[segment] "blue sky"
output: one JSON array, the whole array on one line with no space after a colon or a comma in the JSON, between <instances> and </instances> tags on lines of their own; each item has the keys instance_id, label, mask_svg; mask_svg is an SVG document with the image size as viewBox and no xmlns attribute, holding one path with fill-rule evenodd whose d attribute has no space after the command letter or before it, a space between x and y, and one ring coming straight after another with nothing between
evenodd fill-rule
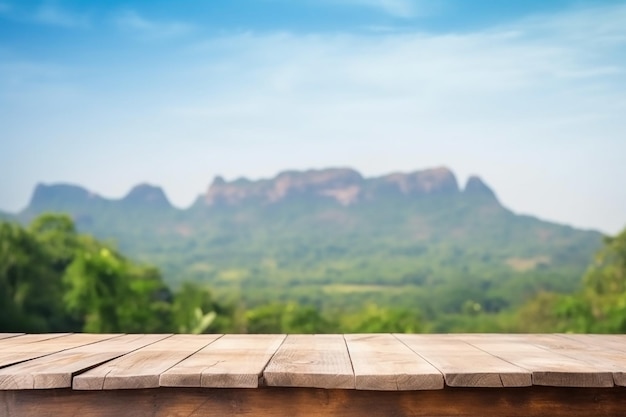
<instances>
[{"instance_id":1,"label":"blue sky","mask_svg":"<svg viewBox=\"0 0 626 417\"><path fill-rule=\"evenodd\" d=\"M577 226L616 233L626 224L626 2L565 0L502 2L475 0L316 0L56 1L0 0L0 210L15 212L25 207L36 182L78 183L106 197L121 198L135 183L146 182L161 185L176 206L187 207L215 176L256 178L272 176L281 170L350 166L369 176L445 165L454 170L462 184L470 174L478 174L495 189L502 202L514 211Z\"/></svg>"}]
</instances>

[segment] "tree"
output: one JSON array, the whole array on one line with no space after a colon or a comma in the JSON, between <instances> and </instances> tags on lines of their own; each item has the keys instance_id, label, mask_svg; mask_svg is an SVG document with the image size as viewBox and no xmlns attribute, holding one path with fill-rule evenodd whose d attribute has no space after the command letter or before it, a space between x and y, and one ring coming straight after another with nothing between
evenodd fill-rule
<instances>
[{"instance_id":1,"label":"tree","mask_svg":"<svg viewBox=\"0 0 626 417\"><path fill-rule=\"evenodd\" d=\"M63 304L63 286L62 277L65 266L69 261L65 246L57 238L63 234L47 223L50 218L40 218L28 230L14 223L0 223L0 301L2 305L2 314L0 318L0 331L23 331L32 332L55 331L80 331L80 324L73 321L65 311ZM61 224L66 219L59 219Z\"/></svg>"},{"instance_id":2,"label":"tree","mask_svg":"<svg viewBox=\"0 0 626 417\"><path fill-rule=\"evenodd\" d=\"M585 324L586 328L581 330L605 333L626 333L626 229L616 236L605 238L605 245L598 253L593 264L589 268L584 278L584 285L583 296L588 307L584 312L592 317Z\"/></svg>"},{"instance_id":3,"label":"tree","mask_svg":"<svg viewBox=\"0 0 626 417\"><path fill-rule=\"evenodd\" d=\"M174 299L173 306L174 321L178 331L182 333L189 333L198 334L208 332L211 326L214 322L217 316L214 310L214 304L210 292L192 283L184 283L176 294Z\"/></svg>"},{"instance_id":4,"label":"tree","mask_svg":"<svg viewBox=\"0 0 626 417\"><path fill-rule=\"evenodd\" d=\"M84 321L84 330L90 332L167 332L172 328L171 307L171 294L163 282L159 272L155 268L133 264L120 253L90 237L84 236L72 262L68 267L64 275L64 282L67 288L64 298L68 310Z\"/></svg>"},{"instance_id":5,"label":"tree","mask_svg":"<svg viewBox=\"0 0 626 417\"><path fill-rule=\"evenodd\" d=\"M44 332L49 331L128 332L158 332L171 330L171 293L164 283L158 270L152 267L135 264L109 246L87 235L81 235L76 231L73 221L65 215L45 214L36 218L26 228L14 223L0 222L0 300L3 312L0 316L0 331Z\"/></svg>"},{"instance_id":6,"label":"tree","mask_svg":"<svg viewBox=\"0 0 626 417\"><path fill-rule=\"evenodd\" d=\"M345 317L342 321L342 330L347 332L362 333L415 333L421 331L420 315L418 311L414 309L386 308L380 307L375 304L369 304L355 314Z\"/></svg>"},{"instance_id":7,"label":"tree","mask_svg":"<svg viewBox=\"0 0 626 417\"><path fill-rule=\"evenodd\" d=\"M582 290L571 295L543 294L527 303L520 311L518 317L520 330L595 333L626 333L626 229L614 237L605 237L604 245L597 253L594 261L589 267L582 280Z\"/></svg>"},{"instance_id":8,"label":"tree","mask_svg":"<svg viewBox=\"0 0 626 417\"><path fill-rule=\"evenodd\" d=\"M303 333L307 334L322 333L327 333L336 331L336 325L331 321L322 316L318 310L311 306L300 306L293 302L284 304L282 303L272 303L263 305L246 312L247 332L259 334L262 333Z\"/></svg>"}]
</instances>

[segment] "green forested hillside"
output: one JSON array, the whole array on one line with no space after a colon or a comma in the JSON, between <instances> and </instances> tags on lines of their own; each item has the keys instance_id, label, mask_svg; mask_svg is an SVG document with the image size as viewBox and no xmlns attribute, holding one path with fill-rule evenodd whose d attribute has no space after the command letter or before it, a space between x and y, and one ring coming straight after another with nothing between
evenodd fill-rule
<instances>
[{"instance_id":1,"label":"green forested hillside","mask_svg":"<svg viewBox=\"0 0 626 417\"><path fill-rule=\"evenodd\" d=\"M2 310L0 317L0 332L48 332L71 331L100 332L164 332L197 330L220 329L220 323L211 319L213 311L218 310L209 293L200 287L186 287L174 293L164 283L157 268L133 262L113 248L89 236L77 232L71 219L62 215L41 215L26 227L10 222L0 222L0 303Z\"/></svg>"},{"instance_id":2,"label":"green forested hillside","mask_svg":"<svg viewBox=\"0 0 626 417\"><path fill-rule=\"evenodd\" d=\"M626 333L626 228L618 236L605 238L603 247L596 255L583 278L581 288L573 294L557 294L546 292L541 293L525 304L519 311L518 321L524 324L524 328L528 331L575 332L584 333Z\"/></svg>"},{"instance_id":3,"label":"green forested hillside","mask_svg":"<svg viewBox=\"0 0 626 417\"><path fill-rule=\"evenodd\" d=\"M284 173L271 180L227 182L219 178L187 211L173 208L160 188L144 185L136 187L122 200L108 200L73 185L39 186L28 208L19 217L26 222L45 211L62 211L72 216L79 230L96 235L140 262L154 264L163 271L163 280L175 290L187 281L209 287L216 298L247 311L258 309L258 320L276 320L284 309L307 308L325 317L318 324L332 326L327 317L357 318L369 311L374 318L386 315L376 309L392 309L412 318L410 326L429 331L481 330L485 326L495 329L512 325L505 316L541 292L571 293L580 289L580 279L600 244L602 235L515 214L500 204L491 189L475 176L460 190L452 172L442 168L364 180L357 172L344 169Z\"/></svg>"},{"instance_id":4,"label":"green forested hillside","mask_svg":"<svg viewBox=\"0 0 626 417\"><path fill-rule=\"evenodd\" d=\"M240 332L263 333L284 332L297 333L352 332L411 332L444 331L622 332L626 331L626 231L613 238L606 238L604 246L586 273L580 290L570 294L543 292L533 296L520 307L485 308L477 301L466 301L458 311L450 312L440 308L425 309L425 305L418 303L402 306L383 298L365 301L357 294L394 292L398 295L410 289L410 285L399 286L392 290L393 286L334 284L332 293L344 302L343 308L315 306L314 302L266 301L255 306L246 305L244 299L232 300L214 297L206 286L183 282L175 292L164 284L157 268L131 261L115 249L87 235L77 233L71 220L67 216L44 215L37 218L27 227L12 223L0 223L0 299L2 307L0 318L0 332L39 332L62 331L111 332ZM433 292L430 297L439 302L448 302L449 298ZM322 287L321 294L327 294L326 287ZM309 300L315 300L314 290Z\"/></svg>"},{"instance_id":5,"label":"green forested hillside","mask_svg":"<svg viewBox=\"0 0 626 417\"><path fill-rule=\"evenodd\" d=\"M339 318L329 316L313 307L287 303L270 302L255 308L247 308L240 302L236 303L215 299L207 287L185 282L174 292L164 284L157 268L147 265L135 263L110 246L87 235L77 233L71 219L62 215L43 215L33 220L27 227L7 222L0 222L0 299L2 310L0 317L0 332L61 332L72 331L95 332L179 332L183 333L226 332L270 333L277 332L305 333L371 331L388 331L407 332L420 330L420 318L416 311L368 306L354 314Z\"/></svg>"}]
</instances>

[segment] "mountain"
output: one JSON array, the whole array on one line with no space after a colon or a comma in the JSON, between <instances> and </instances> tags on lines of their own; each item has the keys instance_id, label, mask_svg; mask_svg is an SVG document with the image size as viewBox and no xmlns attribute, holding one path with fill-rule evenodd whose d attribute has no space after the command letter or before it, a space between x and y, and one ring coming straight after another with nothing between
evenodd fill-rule
<instances>
[{"instance_id":1,"label":"mountain","mask_svg":"<svg viewBox=\"0 0 626 417\"><path fill-rule=\"evenodd\" d=\"M173 207L169 201L162 188L148 184L139 184L131 189L130 191L120 202L123 206L130 208L142 210L164 210L173 209Z\"/></svg>"},{"instance_id":2,"label":"mountain","mask_svg":"<svg viewBox=\"0 0 626 417\"><path fill-rule=\"evenodd\" d=\"M107 199L78 186L63 184L37 186L29 205L18 217L25 221L44 211L68 212L75 220L79 229L113 241L125 252L140 260L160 265L170 285L189 279L208 283L218 293L228 297L237 294L249 305L275 300L292 300L325 308L340 309L347 305L367 302L397 305L420 305L425 313L437 311L461 312L466 305L478 305L486 311L498 311L517 304L541 290L573 291L601 240L601 234L543 221L533 217L517 215L499 202L495 193L480 177L472 176L461 188L452 170L444 167L366 178L353 169L343 168L283 172L270 179L252 180L241 178L229 182L218 176L190 208L181 211L171 205L162 189L146 184L137 185L123 199Z\"/></svg>"},{"instance_id":3,"label":"mountain","mask_svg":"<svg viewBox=\"0 0 626 417\"><path fill-rule=\"evenodd\" d=\"M14 220L15 216L11 214L1 211L0 212L0 221L10 221Z\"/></svg>"},{"instance_id":4,"label":"mountain","mask_svg":"<svg viewBox=\"0 0 626 417\"><path fill-rule=\"evenodd\" d=\"M140 184L132 188L126 196L119 200L105 198L78 185L66 184L45 184L41 183L36 185L33 195L25 211L31 213L39 213L45 211L87 212L105 208L109 209L119 207L138 209L173 209L162 188L147 184Z\"/></svg>"},{"instance_id":5,"label":"mountain","mask_svg":"<svg viewBox=\"0 0 626 417\"><path fill-rule=\"evenodd\" d=\"M40 183L36 185L35 189L29 204L26 210L33 212L52 211L81 210L88 210L101 205L105 202L105 199L95 194L80 186L68 184L59 184L49 185Z\"/></svg>"},{"instance_id":6,"label":"mountain","mask_svg":"<svg viewBox=\"0 0 626 417\"><path fill-rule=\"evenodd\" d=\"M464 189L464 193L468 195L481 196L490 199L497 200L496 196L492 189L487 186L478 176L470 176Z\"/></svg>"},{"instance_id":7,"label":"mountain","mask_svg":"<svg viewBox=\"0 0 626 417\"><path fill-rule=\"evenodd\" d=\"M333 199L341 204L347 205L355 201L352 196L356 197L364 182L363 177L356 171L349 169L328 169L324 170L311 170L302 172L294 171L284 171L271 180L250 181L244 178L229 183L217 176L200 202L207 206L222 205L238 205L244 203L270 204L293 198L328 198Z\"/></svg>"},{"instance_id":8,"label":"mountain","mask_svg":"<svg viewBox=\"0 0 626 417\"><path fill-rule=\"evenodd\" d=\"M357 171L346 168L339 168L319 170L297 171L286 171L269 180L252 181L242 178L229 183L217 176L204 196L200 197L199 204L209 207L220 205L236 206L245 203L253 203L264 205L275 203L295 198L322 199L333 200L344 207L362 202L397 196L418 197L440 194L455 194L460 191L454 174L448 169L441 167L407 174L397 173L375 178L365 179Z\"/></svg>"}]
</instances>

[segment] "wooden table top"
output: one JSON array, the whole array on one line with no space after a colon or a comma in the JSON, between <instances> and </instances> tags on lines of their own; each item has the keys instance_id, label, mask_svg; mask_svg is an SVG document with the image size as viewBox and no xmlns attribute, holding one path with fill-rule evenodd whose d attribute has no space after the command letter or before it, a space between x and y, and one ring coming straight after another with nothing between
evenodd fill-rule
<instances>
[{"instance_id":1,"label":"wooden table top","mask_svg":"<svg viewBox=\"0 0 626 417\"><path fill-rule=\"evenodd\" d=\"M0 334L0 390L24 390L58 388L85 390L137 389L163 387L256 388L260 386L392 391L439 390L445 387L528 387L534 385L560 387L584 387L589 388L626 386L626 335L500 334L462 334L440 335L402 334L276 335L89 334L66 334Z\"/></svg>"}]
</instances>

